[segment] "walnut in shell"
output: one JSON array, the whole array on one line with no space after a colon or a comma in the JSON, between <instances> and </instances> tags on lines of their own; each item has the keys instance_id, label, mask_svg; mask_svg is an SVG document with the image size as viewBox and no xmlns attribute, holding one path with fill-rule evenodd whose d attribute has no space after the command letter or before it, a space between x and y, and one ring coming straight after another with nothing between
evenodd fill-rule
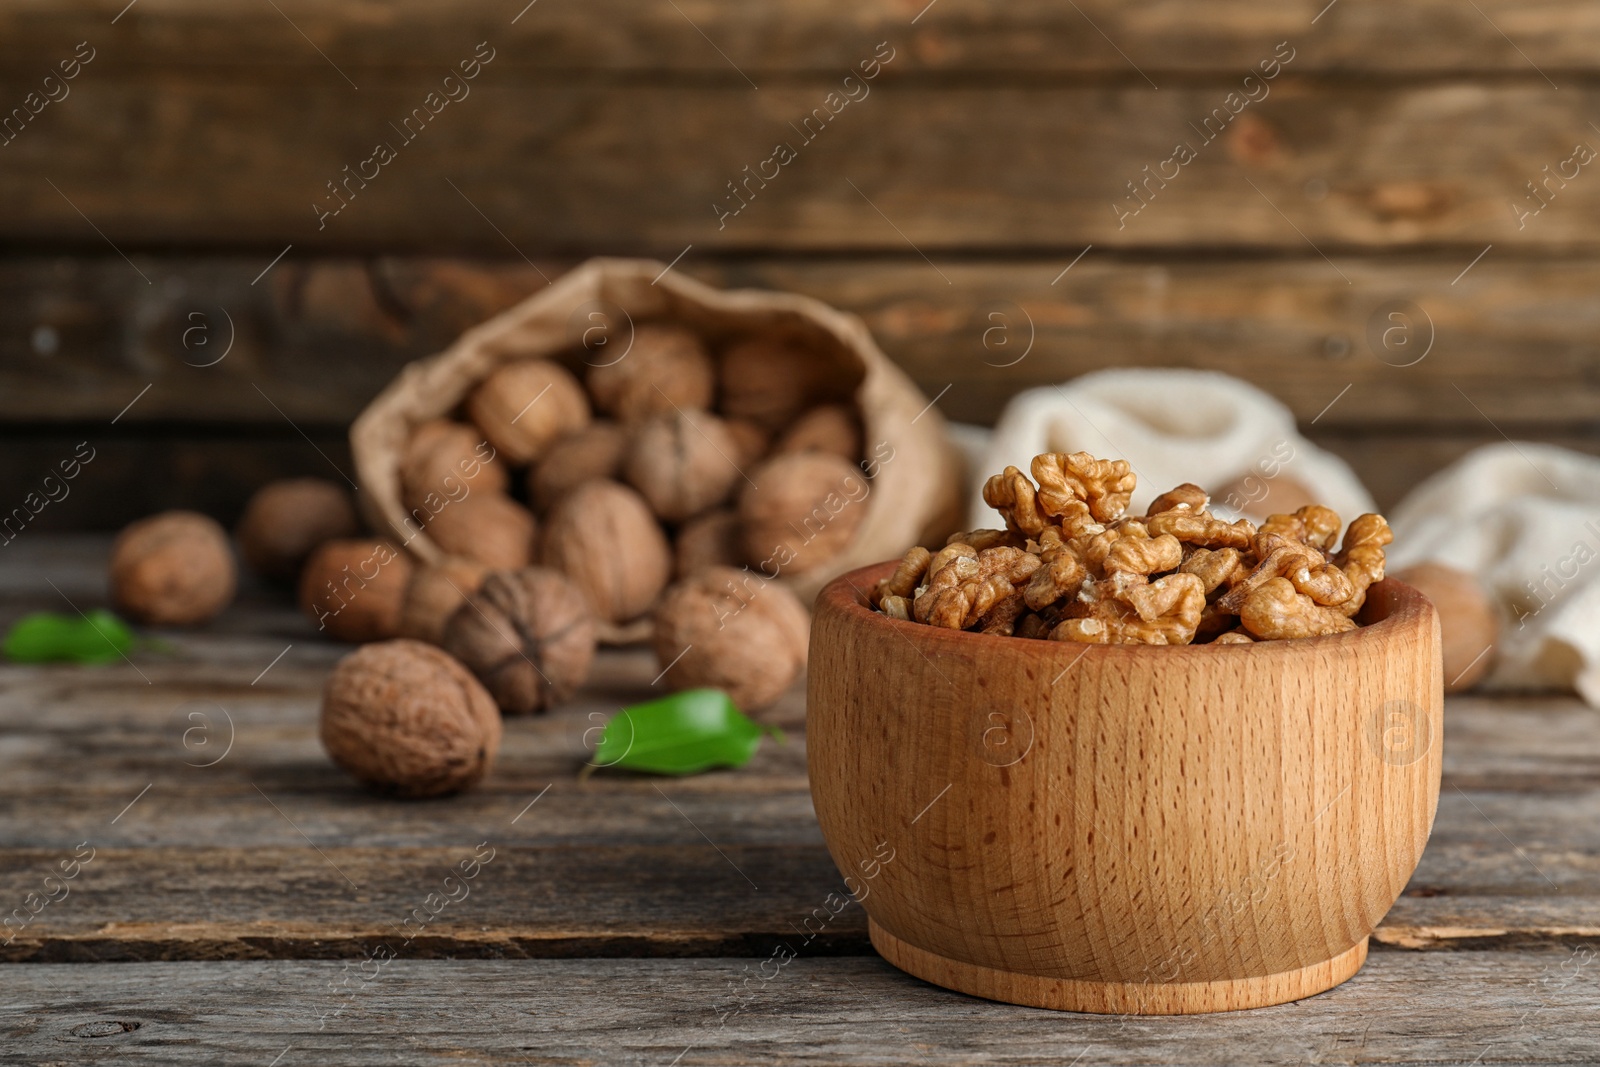
<instances>
[{"instance_id":1,"label":"walnut in shell","mask_svg":"<svg viewBox=\"0 0 1600 1067\"><path fill-rule=\"evenodd\" d=\"M362 642L381 640L398 635L406 590L415 566L401 548L387 540L341 539L326 542L314 550L302 572L299 587L299 600L302 611L322 630L339 641Z\"/></svg>"},{"instance_id":2,"label":"walnut in shell","mask_svg":"<svg viewBox=\"0 0 1600 1067\"><path fill-rule=\"evenodd\" d=\"M358 535L361 528L348 491L342 485L320 478L300 478L275 481L256 491L248 502L235 532L244 562L261 578L276 582L294 582L312 549L327 540Z\"/></svg>"},{"instance_id":3,"label":"walnut in shell","mask_svg":"<svg viewBox=\"0 0 1600 1067\"><path fill-rule=\"evenodd\" d=\"M752 419L765 426L780 428L788 425L799 413L823 401L848 399L858 383L858 377L848 378L797 339L778 336L759 336L735 342L723 352L720 362L720 386L719 411L730 417Z\"/></svg>"},{"instance_id":4,"label":"walnut in shell","mask_svg":"<svg viewBox=\"0 0 1600 1067\"><path fill-rule=\"evenodd\" d=\"M707 512L687 522L678 530L674 541L675 575L681 579L701 568L709 566L737 566L743 561L741 527L737 514L730 509L718 508Z\"/></svg>"},{"instance_id":5,"label":"walnut in shell","mask_svg":"<svg viewBox=\"0 0 1600 1067\"><path fill-rule=\"evenodd\" d=\"M717 687L725 690L740 709L758 709L774 703L789 687L807 663L809 614L793 592L779 582L767 581L748 569L706 567L668 589L657 609L653 642L655 654L673 688Z\"/></svg>"},{"instance_id":6,"label":"walnut in shell","mask_svg":"<svg viewBox=\"0 0 1600 1067\"><path fill-rule=\"evenodd\" d=\"M490 569L478 561L450 556L438 564L419 566L410 580L404 597L399 635L437 645L441 642L445 625L458 608L479 589Z\"/></svg>"},{"instance_id":7,"label":"walnut in shell","mask_svg":"<svg viewBox=\"0 0 1600 1067\"><path fill-rule=\"evenodd\" d=\"M731 418L723 420L725 427L734 440L739 451L732 456L741 469L747 469L767 454L771 441L771 434L759 424L749 419Z\"/></svg>"},{"instance_id":8,"label":"walnut in shell","mask_svg":"<svg viewBox=\"0 0 1600 1067\"><path fill-rule=\"evenodd\" d=\"M508 714L542 713L570 697L588 678L597 644L597 623L585 595L560 573L542 566L490 573L477 593L456 611L444 628L443 647L464 662L481 679L500 708Z\"/></svg>"},{"instance_id":9,"label":"walnut in shell","mask_svg":"<svg viewBox=\"0 0 1600 1067\"><path fill-rule=\"evenodd\" d=\"M457 501L449 502L430 519L424 528L428 536L448 554L475 560L492 569L517 569L528 565L533 560L538 523L529 511L503 493L474 493Z\"/></svg>"},{"instance_id":10,"label":"walnut in shell","mask_svg":"<svg viewBox=\"0 0 1600 1067\"><path fill-rule=\"evenodd\" d=\"M644 613L653 604L671 576L672 554L664 533L643 498L633 490L615 482L600 480L584 484L561 499L548 518L542 543L541 562L564 573L580 588L602 620L622 624Z\"/></svg>"},{"instance_id":11,"label":"walnut in shell","mask_svg":"<svg viewBox=\"0 0 1600 1067\"><path fill-rule=\"evenodd\" d=\"M841 404L830 404L814 408L801 415L780 438L774 447L776 453L813 451L833 454L855 463L860 458L862 447L862 433L859 419L851 408Z\"/></svg>"},{"instance_id":12,"label":"walnut in shell","mask_svg":"<svg viewBox=\"0 0 1600 1067\"><path fill-rule=\"evenodd\" d=\"M459 499L471 492L504 492L508 483L507 464L477 429L463 423L438 418L424 423L413 430L400 459L400 476L403 499L419 526L424 523L428 511L438 511L442 501Z\"/></svg>"},{"instance_id":13,"label":"walnut in shell","mask_svg":"<svg viewBox=\"0 0 1600 1067\"><path fill-rule=\"evenodd\" d=\"M869 486L859 470L851 462L831 454L807 452L774 456L751 473L751 482L740 491L738 511L743 527L745 559L761 562L761 572L801 574L824 565L848 547L865 515Z\"/></svg>"},{"instance_id":14,"label":"walnut in shell","mask_svg":"<svg viewBox=\"0 0 1600 1067\"><path fill-rule=\"evenodd\" d=\"M529 497L541 514L547 512L561 496L585 482L597 479L615 479L620 472L628 441L627 434L620 425L609 420L595 420L585 427L558 440L528 475Z\"/></svg>"},{"instance_id":15,"label":"walnut in shell","mask_svg":"<svg viewBox=\"0 0 1600 1067\"><path fill-rule=\"evenodd\" d=\"M236 570L226 531L213 519L193 511L167 511L138 521L125 528L113 543L109 571L112 600L118 609L136 621L156 625L194 625L211 619L232 601L237 583Z\"/></svg>"},{"instance_id":16,"label":"walnut in shell","mask_svg":"<svg viewBox=\"0 0 1600 1067\"><path fill-rule=\"evenodd\" d=\"M466 400L466 411L491 444L513 464L521 465L536 461L557 439L586 425L590 419L589 401L578 381L563 367L547 359L529 359L502 365L481 382Z\"/></svg>"},{"instance_id":17,"label":"walnut in shell","mask_svg":"<svg viewBox=\"0 0 1600 1067\"><path fill-rule=\"evenodd\" d=\"M714 396L715 378L713 363L698 335L684 326L668 323L648 323L637 326L632 343L625 354L611 362L599 361L586 373L588 387L598 409L627 423L680 409L709 409Z\"/></svg>"},{"instance_id":18,"label":"walnut in shell","mask_svg":"<svg viewBox=\"0 0 1600 1067\"><path fill-rule=\"evenodd\" d=\"M721 420L703 412L680 411L654 417L638 427L629 443L623 466L624 478L643 495L657 516L668 522L678 522L725 501L741 475L735 460L740 448Z\"/></svg>"},{"instance_id":19,"label":"walnut in shell","mask_svg":"<svg viewBox=\"0 0 1600 1067\"><path fill-rule=\"evenodd\" d=\"M336 764L373 789L408 797L432 797L456 792L478 781L491 767L501 738L501 719L489 694L464 666L436 648L412 640L393 640L364 646L344 657L336 666L325 688L319 733L324 747Z\"/></svg>"}]
</instances>

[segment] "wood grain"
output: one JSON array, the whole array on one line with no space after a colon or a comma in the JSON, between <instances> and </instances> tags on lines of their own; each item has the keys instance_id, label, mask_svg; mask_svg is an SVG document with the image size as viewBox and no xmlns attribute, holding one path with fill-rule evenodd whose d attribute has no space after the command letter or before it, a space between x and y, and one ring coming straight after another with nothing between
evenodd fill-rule
<instances>
[{"instance_id":1,"label":"wood grain","mask_svg":"<svg viewBox=\"0 0 1600 1067\"><path fill-rule=\"evenodd\" d=\"M263 265L282 250L548 255L603 251L675 256L684 250L908 253L908 244L934 260L973 250L1074 255L1084 247L1164 252L1178 248L1332 256L1334 278L1340 259L1365 251L1455 248L1463 265L1486 246L1554 252L1594 249L1600 184L1578 175L1558 187L1539 216L1519 222L1513 206L1537 207L1525 185L1554 172L1586 136L1593 103L1579 84L1556 94L1542 78L1389 86L1357 81L1332 87L1292 71L1209 142L1194 131L1229 98L1237 79L1207 86L953 84L925 90L888 80L805 138L795 131L839 83L840 74L766 85L689 83L641 87L580 76L520 87L487 69L472 92L407 141L390 124L419 106L437 78L374 82L355 93L332 75L265 87L243 78L132 78L89 67L68 99L44 112L7 146L0 192L13 207L0 222L0 239L12 247L104 252L108 240L130 255L167 248L259 250ZM335 197L326 185L346 180L382 141L397 157ZM781 141L797 155L736 195L728 188L772 156ZM1143 187L1144 208L1127 185L1155 174L1183 140L1197 157ZM20 99L36 85L21 75L0 79L0 99Z\"/></svg>"},{"instance_id":2,"label":"wood grain","mask_svg":"<svg viewBox=\"0 0 1600 1067\"><path fill-rule=\"evenodd\" d=\"M1600 402L1600 351L1594 344L1588 296L1600 282L1600 265L1585 257L1527 259L1490 253L1457 281L1472 255L1356 259L1343 264L1350 286L1318 258L1143 260L1093 251L1060 275L1081 248L1062 258L965 259L940 266L950 285L914 255L865 260L779 256L688 258L676 268L717 286L778 289L801 293L862 316L880 346L931 396L951 386L940 407L957 420L993 422L1012 393L1112 365L1197 367L1243 376L1283 400L1313 433L1448 432L1498 436L1491 422L1516 432L1577 434ZM265 259L164 257L145 264L156 285L147 287L120 259L99 256L62 262L34 257L0 259L0 419L31 422L112 420L148 385L153 386L118 423L262 426L293 434L288 422L327 430L347 423L406 361L440 350L468 328L543 287L540 274L522 262L401 257L285 260L258 286L251 286ZM574 261L545 259L537 270L556 278ZM1386 317L1391 304L1408 301L1417 308L1397 322Z\"/></svg>"},{"instance_id":3,"label":"wood grain","mask_svg":"<svg viewBox=\"0 0 1600 1067\"><path fill-rule=\"evenodd\" d=\"M10 1053L27 1062L272 1063L389 1064L397 1057L425 1064L563 1062L705 1065L759 1061L780 1064L965 1064L1103 1063L1304 1065L1309 1063L1456 1064L1577 1064L1593 1062L1600 1014L1593 955L1570 949L1534 952L1378 953L1354 979L1325 994L1291 1005L1199 1019L1071 1016L972 1000L917 981L874 958L751 960L420 961L402 958L386 963L370 981L351 963L303 961L190 964L46 965L7 968L8 994L0 1019Z\"/></svg>"},{"instance_id":4,"label":"wood grain","mask_svg":"<svg viewBox=\"0 0 1600 1067\"><path fill-rule=\"evenodd\" d=\"M1160 4L1083 0L1077 11L1041 0L1022 0L998 9L974 0L943 0L933 7L896 0L784 0L762 18L703 0L669 8L611 0L525 11L520 4L483 4L448 12L422 0L400 0L377 9L328 7L311 0L281 0L281 11L227 8L210 0L145 0L107 29L123 6L112 0L63 6L33 0L10 0L0 7L0 61L31 64L95 30L97 40L121 47L95 62L120 70L242 70L260 79L317 79L334 88L342 85L335 70L307 45L308 38L351 77L439 73L460 59L460 42L495 41L522 79L583 70L638 76L737 79L740 68L751 74L829 73L854 66L861 44L889 36L907 42L907 68L924 74L1076 75L1137 80L1140 74L1232 76L1254 66L1273 42L1290 37L1301 51L1296 64L1319 73L1417 77L1466 71L1520 75L1593 71L1597 31L1564 3L1485 0L1476 12L1442 0L1421 0L1390 12L1343 4L1326 11L1317 1L1224 0L1197 10Z\"/></svg>"}]
</instances>

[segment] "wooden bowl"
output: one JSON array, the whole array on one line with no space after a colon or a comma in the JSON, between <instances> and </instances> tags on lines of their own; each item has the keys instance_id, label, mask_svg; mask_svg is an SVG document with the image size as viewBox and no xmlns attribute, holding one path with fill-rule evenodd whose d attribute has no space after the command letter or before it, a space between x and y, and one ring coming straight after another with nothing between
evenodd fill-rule
<instances>
[{"instance_id":1,"label":"wooden bowl","mask_svg":"<svg viewBox=\"0 0 1600 1067\"><path fill-rule=\"evenodd\" d=\"M1354 975L1366 958L1367 938L1411 877L1431 829L1440 784L1443 699L1439 627L1434 607L1415 590L1391 579L1373 586L1358 630L1328 637L1247 645L1091 646L959 632L890 619L868 608L864 592L893 569L892 562L848 573L827 586L816 603L810 651L807 730L811 787L817 816L834 860L868 913L872 943L889 962L925 980L980 997L1054 1009L1107 1013L1164 1014L1233 1010L1286 1002L1326 990Z\"/></svg>"}]
</instances>

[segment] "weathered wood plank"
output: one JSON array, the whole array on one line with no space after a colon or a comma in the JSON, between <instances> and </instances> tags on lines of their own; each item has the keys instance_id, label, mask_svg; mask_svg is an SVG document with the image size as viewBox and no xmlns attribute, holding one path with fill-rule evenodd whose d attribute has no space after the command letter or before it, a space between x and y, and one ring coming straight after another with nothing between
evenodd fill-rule
<instances>
[{"instance_id":1,"label":"weathered wood plank","mask_svg":"<svg viewBox=\"0 0 1600 1067\"><path fill-rule=\"evenodd\" d=\"M358 955L384 938L481 841L496 851L468 898L406 946L414 956L709 955L766 951L840 885L814 820L805 773L803 696L797 689L764 716L789 731L788 745L766 745L746 769L669 781L605 772L580 782L587 730L620 705L650 694L655 667L643 652L607 652L583 697L551 716L510 720L496 773L472 793L433 803L399 803L365 794L328 762L314 735L320 688L342 647L320 640L281 597L254 590L206 631L164 634L172 650L106 669L0 667L0 900L17 907L84 841L95 851L65 898L46 907L0 954L10 960L203 959ZM1600 721L1574 699L1453 698L1447 714L1444 791L1432 840L1410 886L1376 936L1382 946L1432 949L1499 948L1600 940ZM101 602L104 538L19 541L0 569L0 626L27 609ZM816 951L865 952L861 913L851 908L830 924Z\"/></svg>"},{"instance_id":2,"label":"weathered wood plank","mask_svg":"<svg viewBox=\"0 0 1600 1067\"><path fill-rule=\"evenodd\" d=\"M123 5L114 0L67 5L11 0L0 7L0 63L32 62L89 34L106 48L104 68L203 71L224 67L288 79L313 75L335 87L342 85L332 64L351 74L444 72L460 58L460 44L489 39L507 55L506 64L527 77L570 71L739 78L734 65L750 74L843 71L855 65L861 43L889 37L907 43L907 69L932 73L1051 73L1138 78L1138 69L1152 75L1241 74L1263 57L1262 47L1290 37L1304 52L1295 62L1317 72L1413 75L1467 71L1524 74L1594 70L1597 30L1564 3L1484 0L1478 12L1440 0L1421 0L1390 12L1345 4L1325 12L1317 1L1227 0L1196 9L1151 2L1129 4L1084 0L1079 11L1043 0L1026 0L997 8L972 0L943 0L934 6L901 0L816 0L773 4L759 19L739 7L701 1L661 7L610 0L532 10L511 2L445 9L417 0L350 9L302 0L280 2L283 15L198 0L146 0L108 27ZM307 45L308 38L330 58L326 63Z\"/></svg>"},{"instance_id":3,"label":"weathered wood plank","mask_svg":"<svg viewBox=\"0 0 1600 1067\"><path fill-rule=\"evenodd\" d=\"M1400 86L1328 85L1289 69L1260 103L1242 109L1234 85L986 85L960 81L926 91L888 80L807 131L802 124L839 84L838 76L798 78L751 91L746 83L630 86L603 79L564 77L518 86L486 69L470 96L403 137L397 122L422 105L436 78L370 83L359 92L330 77L263 86L238 77L151 80L87 70L67 100L45 111L6 146L0 193L12 207L0 221L0 242L104 252L107 239L129 253L170 247L259 249L263 264L282 249L454 252L538 255L587 250L763 250L907 252L908 241L937 263L962 250L1074 254L1082 248L1268 250L1306 256L1309 242L1335 262L1360 251L1455 247L1463 265L1484 246L1558 251L1596 247L1600 189L1571 158L1595 107L1579 85L1557 94L1540 78ZM1539 207L1525 184L1543 178L1554 173L1542 213L1519 224L1517 210ZM0 80L0 99L23 99L38 83L19 74ZM1163 166L1183 141L1196 158Z\"/></svg>"},{"instance_id":4,"label":"weathered wood plank","mask_svg":"<svg viewBox=\"0 0 1600 1067\"><path fill-rule=\"evenodd\" d=\"M756 960L604 961L395 961L368 964L369 980L355 966L308 962L39 966L9 969L7 1001L0 1015L12 1053L30 1062L270 1063L431 1063L517 1063L720 1064L1211 1063L1574 1064L1594 1061L1600 1012L1592 954L1557 951L1437 954L1375 953L1354 979L1322 995L1279 1007L1200 1017L1101 1017L1056 1013L973 1000L914 980L874 958L792 960L784 966Z\"/></svg>"},{"instance_id":5,"label":"weathered wood plank","mask_svg":"<svg viewBox=\"0 0 1600 1067\"><path fill-rule=\"evenodd\" d=\"M1600 349L1594 342L1600 262L1587 257L1525 259L1491 253L1458 279L1472 255L1357 259L1342 265L1350 285L1319 258L1142 260L1093 250L1062 276L1066 258L967 259L940 265L944 279L919 258L689 257L678 267L718 285L793 290L862 315L884 349L932 395L954 384L941 406L955 419L991 423L1013 392L1108 366L1181 366L1223 371L1255 381L1323 432L1464 430L1498 436L1486 418L1517 431L1570 429L1591 422L1600 406ZM247 425L296 436L290 424L331 430L349 421L405 362L443 348L463 330L535 291L574 261L546 260L537 271L522 263L405 258L287 260L253 287L266 259L163 257L145 262L149 287L118 258L99 256L66 262L29 257L0 260L0 419L110 421L150 384L119 424Z\"/></svg>"},{"instance_id":6,"label":"weathered wood plank","mask_svg":"<svg viewBox=\"0 0 1600 1067\"><path fill-rule=\"evenodd\" d=\"M585 698L557 715L509 722L499 768L480 790L444 802L403 805L364 794L327 762L313 734L320 687L340 647L318 640L289 606L257 593L200 634L170 635L170 656L140 655L136 669L4 668L0 710L0 897L19 901L82 840L97 850L69 897L34 921L1 955L11 959L123 959L351 955L383 938L463 851L487 840L501 859L472 905L445 917L410 947L417 956L699 955L762 950L838 886L814 821L804 771L803 708L797 691L770 714L792 734L788 746L767 746L746 770L669 782L609 774L577 782L593 717L648 693L654 667L642 653L607 653ZM1446 784L1434 837L1410 888L1377 935L1380 945L1434 948L1516 946L1598 938L1596 887L1600 882L1600 735L1591 712L1572 700L1454 699L1446 735ZM87 605L102 595L96 561L103 539L20 545L15 567L0 570L7 615L69 597ZM864 951L862 920L854 910L829 927L827 951ZM650 894L637 896L641 870L651 871Z\"/></svg>"}]
</instances>

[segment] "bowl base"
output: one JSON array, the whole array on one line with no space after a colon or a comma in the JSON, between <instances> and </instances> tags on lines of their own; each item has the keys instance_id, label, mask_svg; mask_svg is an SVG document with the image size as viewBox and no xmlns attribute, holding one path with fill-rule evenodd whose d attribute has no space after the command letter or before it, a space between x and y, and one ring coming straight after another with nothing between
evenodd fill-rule
<instances>
[{"instance_id":1,"label":"bowl base","mask_svg":"<svg viewBox=\"0 0 1600 1067\"><path fill-rule=\"evenodd\" d=\"M1329 960L1299 969L1258 977L1200 982L1105 982L1055 978L1009 972L939 956L896 937L868 918L871 943L888 962L917 978L963 993L997 1001L1057 1010L1104 1014L1158 1015L1220 1012L1261 1007L1297 1000L1328 990L1353 976L1367 959L1368 938Z\"/></svg>"}]
</instances>

